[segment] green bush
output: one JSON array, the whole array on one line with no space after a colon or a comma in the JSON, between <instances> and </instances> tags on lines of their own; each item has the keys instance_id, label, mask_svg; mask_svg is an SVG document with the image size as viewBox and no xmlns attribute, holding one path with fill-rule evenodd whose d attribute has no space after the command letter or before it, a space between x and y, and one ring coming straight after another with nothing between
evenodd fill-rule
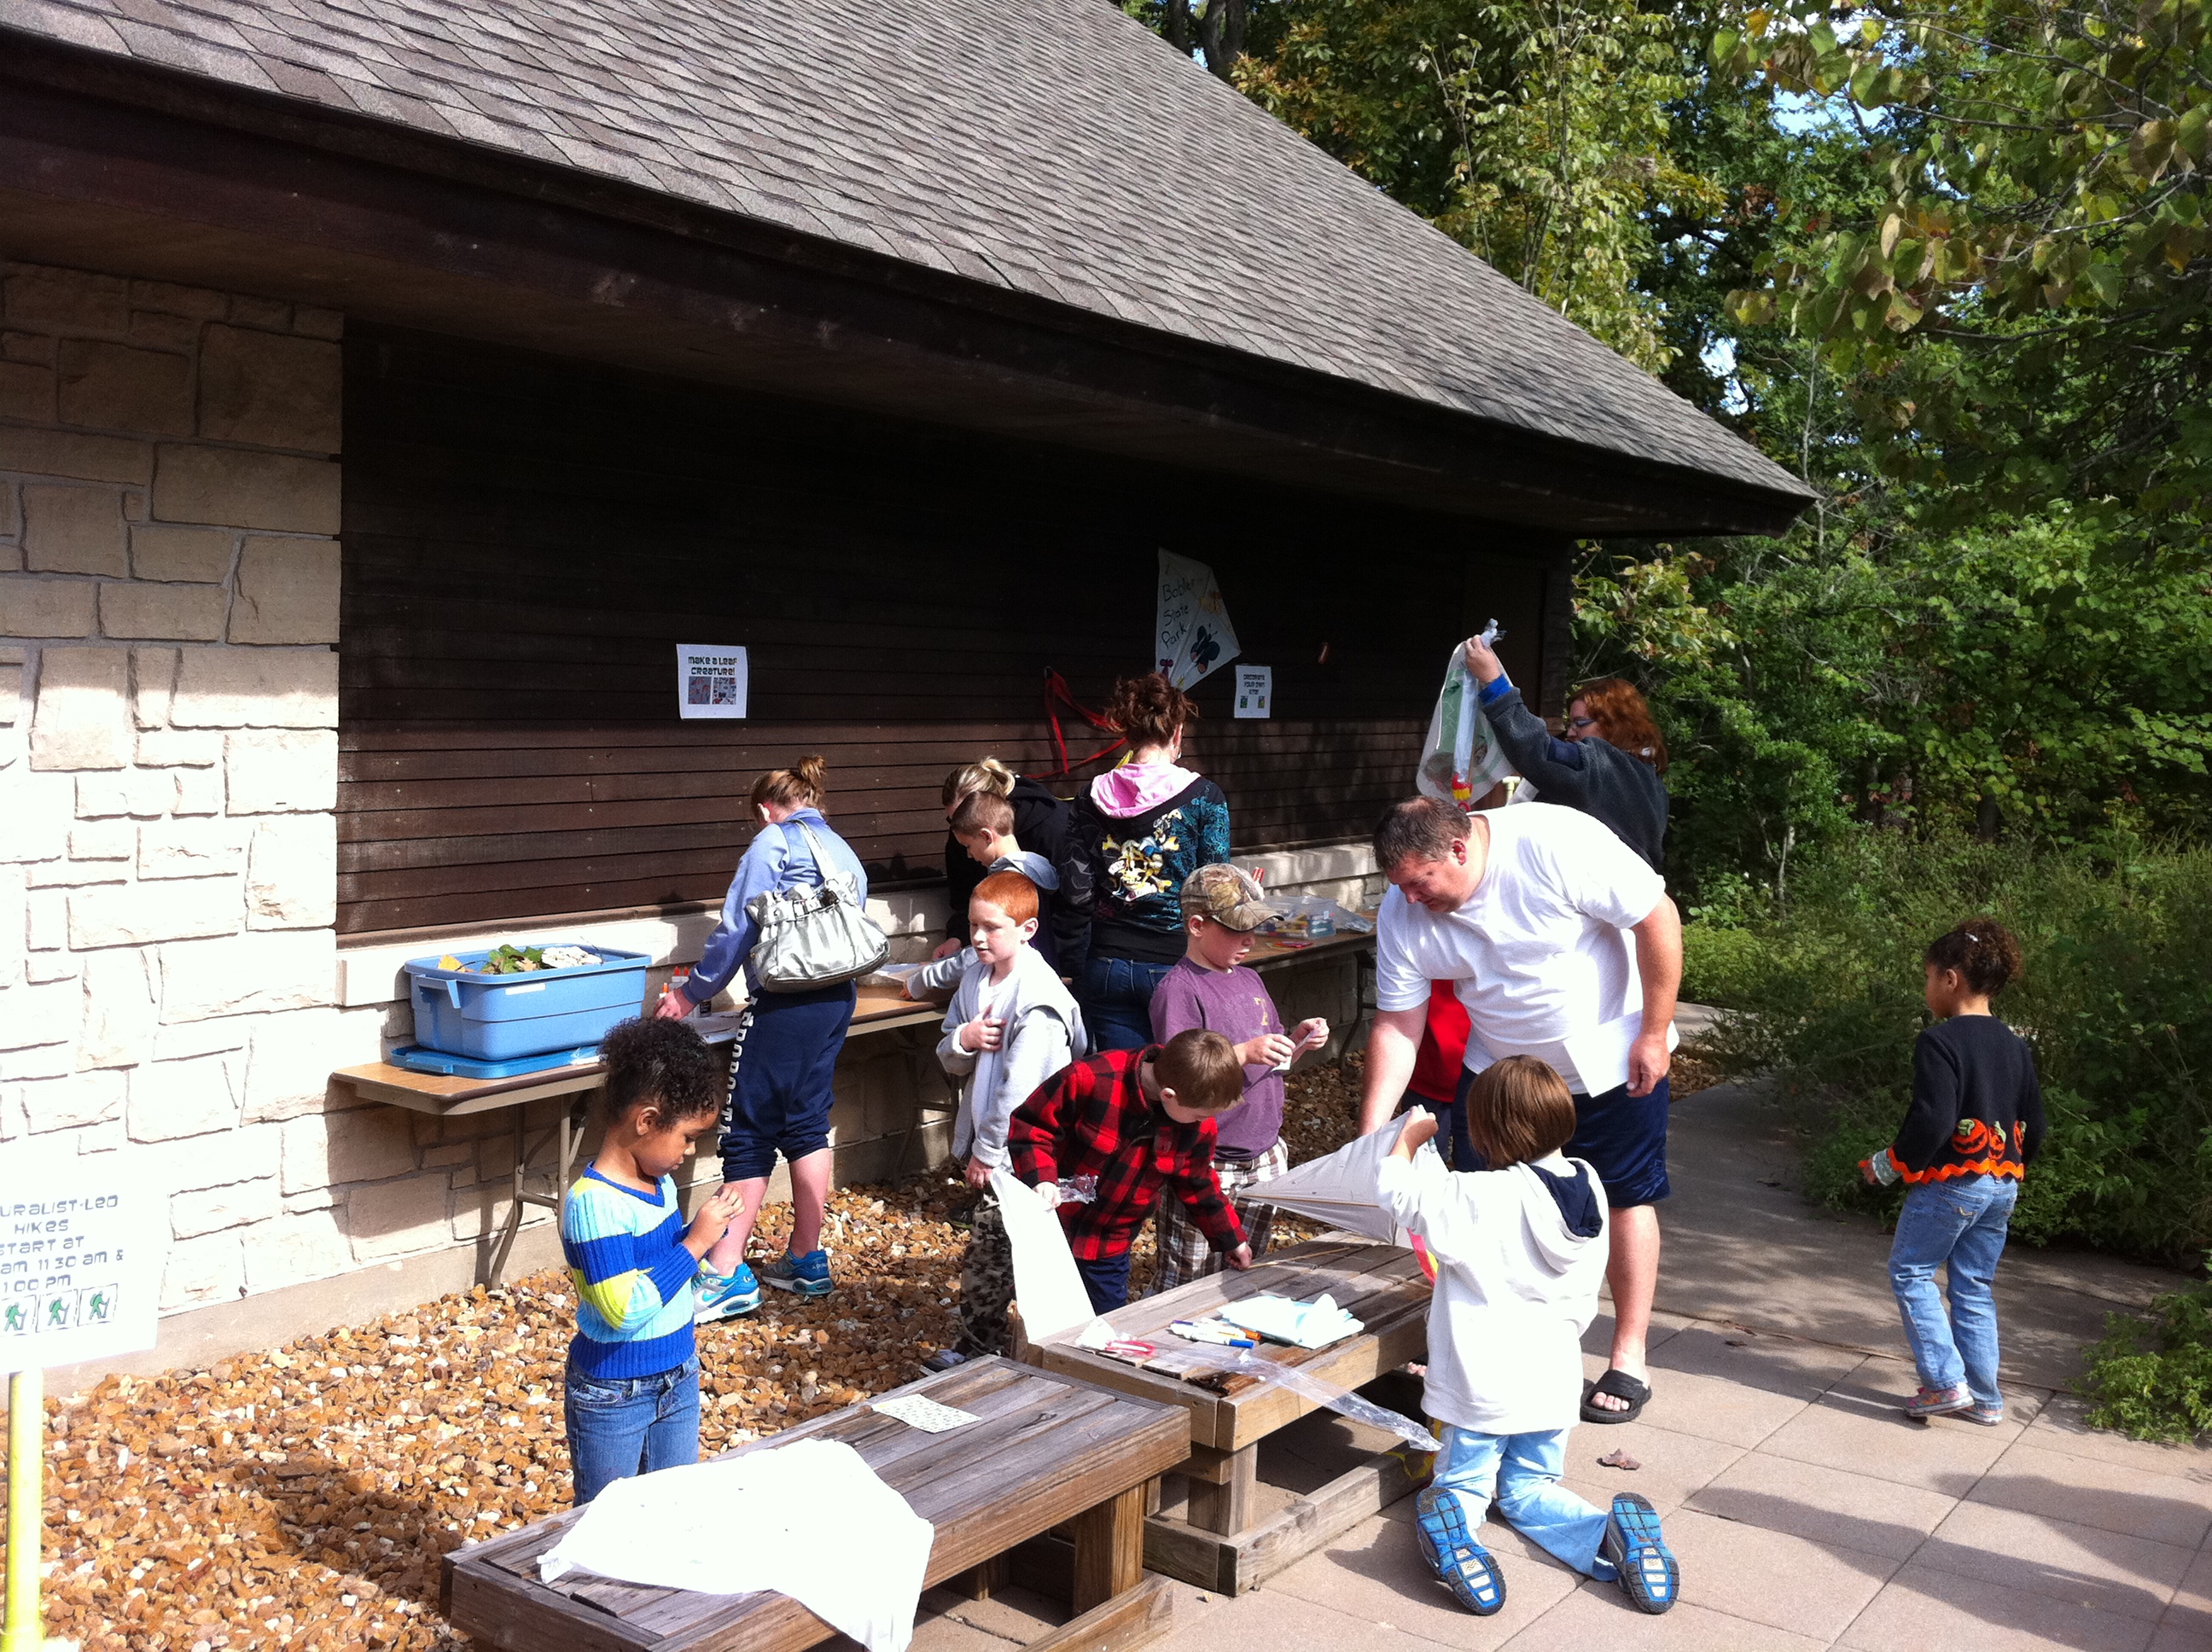
<instances>
[{"instance_id":1,"label":"green bush","mask_svg":"<svg viewBox=\"0 0 2212 1652\"><path fill-rule=\"evenodd\" d=\"M1808 1191L1829 1205L1878 1207L1896 1197L1864 1189L1856 1163L1891 1140L1909 1096L1913 1041L1926 1022L1919 957L1928 941L1967 916L1990 912L2019 934L2027 961L2023 980L1997 1001L1998 1013L2034 1042L2051 1121L2050 1137L2024 1185L2013 1231L2033 1243L2065 1238L2154 1259L2195 1257L2212 1241L2212 1103L2199 1076L2212 1072L2212 952L2202 942L2203 915L2212 909L2212 849L2159 845L2122 835L2090 845L1995 844L1871 830L1845 835L1797 876L1787 903L1697 918L1698 982L1740 1011L1711 1042L1726 1069L1766 1072L1805 1108Z\"/></svg>"},{"instance_id":2,"label":"green bush","mask_svg":"<svg viewBox=\"0 0 2212 1652\"><path fill-rule=\"evenodd\" d=\"M2212 1288L2202 1287L2160 1297L2154 1303L2149 1324L2117 1315L2109 1318L2107 1337L2087 1351L2088 1370L2078 1387L2094 1403L2088 1418L2094 1426L2117 1429L2144 1440L2189 1441L2212 1429Z\"/></svg>"}]
</instances>

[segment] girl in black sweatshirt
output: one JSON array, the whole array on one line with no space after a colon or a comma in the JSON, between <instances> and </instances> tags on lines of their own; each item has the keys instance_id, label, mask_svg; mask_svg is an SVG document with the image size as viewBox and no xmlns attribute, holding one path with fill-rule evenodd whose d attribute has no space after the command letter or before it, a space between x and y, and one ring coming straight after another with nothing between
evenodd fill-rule
<instances>
[{"instance_id":1,"label":"girl in black sweatshirt","mask_svg":"<svg viewBox=\"0 0 2212 1652\"><path fill-rule=\"evenodd\" d=\"M1917 1419L1953 1413L1990 1426L2003 1420L2003 1401L1997 1385L1998 1340L1992 1284L2025 1167L2039 1151L2046 1122L2031 1047L1991 1014L1990 1000L2020 975L2021 958L2016 938L1993 919L1975 919L1931 942L1923 957L1925 1002L1938 1022L1917 1041L1911 1105L1892 1145L1861 1164L1869 1184L1907 1183L1889 1268L1922 1386L1903 1408ZM1948 1309L1933 1281L1939 1265L1948 1270Z\"/></svg>"}]
</instances>

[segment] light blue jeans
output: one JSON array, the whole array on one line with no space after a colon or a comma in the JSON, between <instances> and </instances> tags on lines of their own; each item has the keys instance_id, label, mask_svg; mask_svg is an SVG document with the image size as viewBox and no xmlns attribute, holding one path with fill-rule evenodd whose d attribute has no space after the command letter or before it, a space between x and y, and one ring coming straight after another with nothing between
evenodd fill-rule
<instances>
[{"instance_id":1,"label":"light blue jeans","mask_svg":"<svg viewBox=\"0 0 2212 1652\"><path fill-rule=\"evenodd\" d=\"M1435 1465L1433 1485L1457 1495L1469 1533L1479 1540L1480 1525L1493 1499L1505 1523L1575 1570L1600 1581L1611 1581L1616 1570L1598 1555L1610 1515L1560 1485L1568 1429L1500 1436L1446 1425Z\"/></svg>"},{"instance_id":2,"label":"light blue jeans","mask_svg":"<svg viewBox=\"0 0 2212 1652\"><path fill-rule=\"evenodd\" d=\"M586 1504L613 1480L698 1461L700 1430L700 1366L696 1357L682 1366L647 1376L632 1379L586 1377L570 1366L566 1373L564 1418L573 1468L576 1506Z\"/></svg>"},{"instance_id":3,"label":"light blue jeans","mask_svg":"<svg viewBox=\"0 0 2212 1652\"><path fill-rule=\"evenodd\" d=\"M1984 1175L1916 1186L1908 1192L1898 1221L1888 1272L1923 1387L1946 1390L1964 1382L1978 1404L1996 1407L2003 1403L1998 1386L1999 1341L1992 1283L2020 1187L2016 1179ZM1948 1263L1948 1311L1933 1281L1936 1270Z\"/></svg>"}]
</instances>

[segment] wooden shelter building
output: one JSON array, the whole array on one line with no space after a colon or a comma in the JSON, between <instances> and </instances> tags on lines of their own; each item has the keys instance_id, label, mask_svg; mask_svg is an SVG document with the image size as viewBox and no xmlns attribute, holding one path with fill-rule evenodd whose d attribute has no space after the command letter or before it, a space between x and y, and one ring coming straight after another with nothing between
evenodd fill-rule
<instances>
[{"instance_id":1,"label":"wooden shelter building","mask_svg":"<svg viewBox=\"0 0 2212 1652\"><path fill-rule=\"evenodd\" d=\"M1212 567L1248 662L1273 668L1273 718L1232 719L1227 671L1206 680L1188 757L1228 793L1239 859L1269 859L1279 886L1354 887L1375 813L1401 792L1450 645L1495 615L1510 666L1556 711L1566 679L1570 547L1604 536L1779 531L1808 497L1787 474L1099 0L957 9L924 0L767 8L672 0L9 0L0 23L0 1136L70 1132L84 1149L154 1145L175 1185L167 1309L193 1313L208 1345L242 1333L241 1303L398 1261L386 1295L421 1294L462 1278L506 1197L505 1138L361 1104L327 1076L407 1036L400 961L528 932L635 939L669 966L692 957L748 835L742 799L755 773L815 750L831 759L832 816L868 862L880 913L916 944L939 932L943 774L990 752L1038 775L1058 768L1043 685L1057 671L1087 704L1148 659L1160 549ZM678 720L674 645L745 644L751 668L744 721ZM890 1134L912 1080L858 1075L840 1147ZM1105 743L1074 720L1072 756Z\"/></svg>"}]
</instances>

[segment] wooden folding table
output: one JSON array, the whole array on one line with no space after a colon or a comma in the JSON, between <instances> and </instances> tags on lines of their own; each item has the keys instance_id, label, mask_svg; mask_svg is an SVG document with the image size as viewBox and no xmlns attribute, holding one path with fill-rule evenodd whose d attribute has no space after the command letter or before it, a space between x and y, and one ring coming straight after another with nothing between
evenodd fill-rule
<instances>
[{"instance_id":1,"label":"wooden folding table","mask_svg":"<svg viewBox=\"0 0 2212 1652\"><path fill-rule=\"evenodd\" d=\"M811 1436L848 1443L936 1530L924 1585L953 1582L972 1594L988 1594L1012 1551L1042 1549L1042 1565L1068 1577L1074 1620L1030 1644L1029 1652L1116 1652L1141 1644L1164 1630L1172 1599L1162 1580L1143 1575L1143 1522L1148 1483L1186 1456L1190 1414L1182 1406L1130 1395L994 1357L977 1360L901 1389L979 1415L981 1422L929 1434L860 1404L737 1449L733 1456ZM792 1599L775 1593L715 1595L637 1586L571 1572L550 1586L538 1580L538 1562L578 1515L573 1510L447 1556L441 1605L451 1624L483 1645L526 1652L790 1652L832 1638L835 1631ZM1072 1524L1072 1564L1054 1566L1048 1532ZM743 1519L732 1519L727 1541L744 1542Z\"/></svg>"},{"instance_id":2,"label":"wooden folding table","mask_svg":"<svg viewBox=\"0 0 2212 1652\"><path fill-rule=\"evenodd\" d=\"M363 1099L445 1118L512 1108L514 1140L514 1193L509 1212L487 1265L486 1283L498 1280L529 1206L559 1211L574 1174L574 1160L584 1137L586 1104L604 1079L605 1063L594 1057L558 1066L499 1078L481 1078L425 1073L379 1061L336 1071L331 1078ZM908 999L896 989L868 987L860 989L848 1039L942 1021L943 1009ZM527 1103L549 1097L566 1097L558 1118L532 1139L525 1127ZM550 1179L550 1189L531 1187L532 1175Z\"/></svg>"}]
</instances>

